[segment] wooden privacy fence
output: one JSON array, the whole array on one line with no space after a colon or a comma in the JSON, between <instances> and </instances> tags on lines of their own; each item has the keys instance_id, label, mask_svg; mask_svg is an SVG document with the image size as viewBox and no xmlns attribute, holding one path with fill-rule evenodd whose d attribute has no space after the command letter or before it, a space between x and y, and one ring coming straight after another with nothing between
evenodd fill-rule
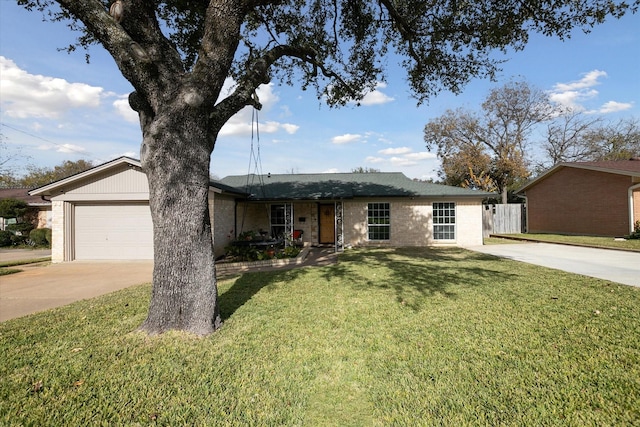
<instances>
[{"instance_id":1,"label":"wooden privacy fence","mask_svg":"<svg viewBox=\"0 0 640 427\"><path fill-rule=\"evenodd\" d=\"M507 234L522 233L524 230L525 204L499 204L497 205L484 205L483 216L483 237L489 237L490 234Z\"/></svg>"}]
</instances>

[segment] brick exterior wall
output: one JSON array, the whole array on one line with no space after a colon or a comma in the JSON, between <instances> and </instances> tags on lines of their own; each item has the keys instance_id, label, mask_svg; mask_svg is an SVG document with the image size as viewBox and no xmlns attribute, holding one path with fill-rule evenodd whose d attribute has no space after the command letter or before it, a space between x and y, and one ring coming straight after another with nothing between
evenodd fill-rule
<instances>
[{"instance_id":1,"label":"brick exterior wall","mask_svg":"<svg viewBox=\"0 0 640 427\"><path fill-rule=\"evenodd\" d=\"M64 246L65 242L64 239L65 235L64 230L64 201L52 201L52 216L51 220L52 238L52 262L56 263L64 261Z\"/></svg>"},{"instance_id":2,"label":"brick exterior wall","mask_svg":"<svg viewBox=\"0 0 640 427\"><path fill-rule=\"evenodd\" d=\"M447 245L464 246L482 245L482 206L480 200L454 199L433 200L429 199L408 199L393 198L389 199L343 200L344 245L349 246L388 246L392 247L413 246ZM433 241L432 206L433 202L456 202L456 241ZM369 202L390 202L391 218L390 241L368 241L367 206ZM303 241L312 244L318 244L318 202L294 202L294 229L304 230ZM237 232L252 230L265 229L269 228L267 213L269 203L247 204L239 203L237 216L238 226ZM245 205L246 211L243 230L239 230L243 220ZM305 218L305 222L300 222L299 218Z\"/></svg>"},{"instance_id":3,"label":"brick exterior wall","mask_svg":"<svg viewBox=\"0 0 640 427\"><path fill-rule=\"evenodd\" d=\"M217 257L225 253L225 248L231 241L235 239L235 201L233 197L214 193L212 190L209 194L209 210L211 223L213 232L214 254Z\"/></svg>"},{"instance_id":4,"label":"brick exterior wall","mask_svg":"<svg viewBox=\"0 0 640 427\"><path fill-rule=\"evenodd\" d=\"M345 244L353 246L420 246L443 245L468 246L482 245L482 206L480 200L472 201L464 199L429 200L399 199L384 199L345 202ZM367 206L368 202L390 202L391 218L390 240L382 242L378 241L370 242L367 237ZM433 241L432 204L435 202L456 202L456 241Z\"/></svg>"},{"instance_id":5,"label":"brick exterior wall","mask_svg":"<svg viewBox=\"0 0 640 427\"><path fill-rule=\"evenodd\" d=\"M632 179L628 176L570 167L564 167L526 190L527 201L528 231L532 233L557 233L608 236L621 236L629 233L629 213L628 190L632 185Z\"/></svg>"}]
</instances>

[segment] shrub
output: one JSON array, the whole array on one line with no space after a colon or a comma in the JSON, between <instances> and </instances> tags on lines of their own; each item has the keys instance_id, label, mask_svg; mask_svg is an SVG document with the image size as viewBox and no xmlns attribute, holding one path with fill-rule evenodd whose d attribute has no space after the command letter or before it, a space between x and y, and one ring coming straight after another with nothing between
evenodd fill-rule
<instances>
[{"instance_id":1,"label":"shrub","mask_svg":"<svg viewBox=\"0 0 640 427\"><path fill-rule=\"evenodd\" d=\"M21 222L19 223L11 224L7 225L6 229L16 234L17 235L25 236L25 237L29 235L30 231L34 228L32 224L28 222Z\"/></svg>"},{"instance_id":2,"label":"shrub","mask_svg":"<svg viewBox=\"0 0 640 427\"><path fill-rule=\"evenodd\" d=\"M6 247L11 245L12 243L12 238L13 234L9 231L5 230L0 230L0 247Z\"/></svg>"},{"instance_id":3,"label":"shrub","mask_svg":"<svg viewBox=\"0 0 640 427\"><path fill-rule=\"evenodd\" d=\"M41 228L39 229L33 229L29 234L29 239L37 246L48 246L51 244L47 238L47 230L51 233L50 229Z\"/></svg>"},{"instance_id":4,"label":"shrub","mask_svg":"<svg viewBox=\"0 0 640 427\"><path fill-rule=\"evenodd\" d=\"M47 241L49 247L51 247L52 243L52 230L49 228L45 228L46 232L45 237Z\"/></svg>"},{"instance_id":5,"label":"shrub","mask_svg":"<svg viewBox=\"0 0 640 427\"><path fill-rule=\"evenodd\" d=\"M628 238L631 239L640 239L640 221L636 221L634 227L634 232L631 233Z\"/></svg>"},{"instance_id":6,"label":"shrub","mask_svg":"<svg viewBox=\"0 0 640 427\"><path fill-rule=\"evenodd\" d=\"M12 232L11 237L11 245L16 246L26 245L27 243L27 235L17 234L13 234Z\"/></svg>"},{"instance_id":7,"label":"shrub","mask_svg":"<svg viewBox=\"0 0 640 427\"><path fill-rule=\"evenodd\" d=\"M0 200L0 217L9 218L19 218L26 214L29 208L27 203L21 200L9 198L5 198L7 199Z\"/></svg>"}]
</instances>

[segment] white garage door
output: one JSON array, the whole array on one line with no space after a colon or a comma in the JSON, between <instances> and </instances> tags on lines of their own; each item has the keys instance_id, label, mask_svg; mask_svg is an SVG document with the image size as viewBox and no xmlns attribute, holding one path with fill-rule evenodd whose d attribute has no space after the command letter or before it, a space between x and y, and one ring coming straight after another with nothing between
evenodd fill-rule
<instances>
[{"instance_id":1,"label":"white garage door","mask_svg":"<svg viewBox=\"0 0 640 427\"><path fill-rule=\"evenodd\" d=\"M153 236L151 215L148 204L144 203L137 204L81 205L75 205L75 259L79 260L130 259L153 259Z\"/></svg>"}]
</instances>

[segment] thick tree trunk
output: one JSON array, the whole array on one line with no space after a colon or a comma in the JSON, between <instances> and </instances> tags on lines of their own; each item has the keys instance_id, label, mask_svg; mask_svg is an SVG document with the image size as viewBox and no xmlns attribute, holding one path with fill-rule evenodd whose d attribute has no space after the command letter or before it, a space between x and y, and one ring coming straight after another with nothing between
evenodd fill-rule
<instances>
[{"instance_id":1,"label":"thick tree trunk","mask_svg":"<svg viewBox=\"0 0 640 427\"><path fill-rule=\"evenodd\" d=\"M187 111L178 112L174 111L155 118L146 130L141 150L142 165L149 181L150 195L150 205L154 230L154 258L153 287L148 317L140 328L150 334L158 334L174 329L201 335L209 334L221 326L221 320L218 308L213 246L208 205L209 171L210 156L213 145L208 138L205 115Z\"/></svg>"}]
</instances>

